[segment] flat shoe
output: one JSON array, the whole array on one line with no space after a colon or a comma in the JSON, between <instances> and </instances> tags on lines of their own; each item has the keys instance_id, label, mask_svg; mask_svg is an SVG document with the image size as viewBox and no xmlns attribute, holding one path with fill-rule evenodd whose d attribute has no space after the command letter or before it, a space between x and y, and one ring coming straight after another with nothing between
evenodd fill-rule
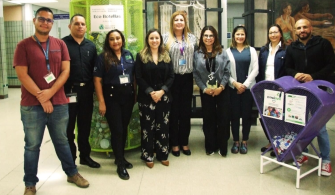
<instances>
[{"instance_id":1,"label":"flat shoe","mask_svg":"<svg viewBox=\"0 0 335 195\"><path fill-rule=\"evenodd\" d=\"M189 150L184 150L182 149L183 154L188 155L186 156L190 156L191 155L191 151L188 149Z\"/></svg>"},{"instance_id":2,"label":"flat shoe","mask_svg":"<svg viewBox=\"0 0 335 195\"><path fill-rule=\"evenodd\" d=\"M173 156L179 157L180 155L180 151L175 151L171 150L173 151L171 152Z\"/></svg>"},{"instance_id":3,"label":"flat shoe","mask_svg":"<svg viewBox=\"0 0 335 195\"><path fill-rule=\"evenodd\" d=\"M123 164L124 164L126 169L132 169L133 167L133 165L125 159L123 160ZM117 163L118 162L114 161L114 164L117 165Z\"/></svg>"},{"instance_id":4,"label":"flat shoe","mask_svg":"<svg viewBox=\"0 0 335 195\"><path fill-rule=\"evenodd\" d=\"M261 150L261 152L265 152L268 148L266 147L262 147ZM273 149L270 145L271 149L270 147L269 151L273 150Z\"/></svg>"},{"instance_id":5,"label":"flat shoe","mask_svg":"<svg viewBox=\"0 0 335 195\"><path fill-rule=\"evenodd\" d=\"M165 166L169 166L169 161L167 160L163 161L160 162Z\"/></svg>"},{"instance_id":6,"label":"flat shoe","mask_svg":"<svg viewBox=\"0 0 335 195\"><path fill-rule=\"evenodd\" d=\"M89 157L80 158L80 164L82 165L86 165L92 168L100 168L100 164L96 162L93 160L88 156Z\"/></svg>"},{"instance_id":7,"label":"flat shoe","mask_svg":"<svg viewBox=\"0 0 335 195\"><path fill-rule=\"evenodd\" d=\"M119 177L124 180L128 180L130 178L128 173L124 165L118 165L117 168L117 172Z\"/></svg>"},{"instance_id":8,"label":"flat shoe","mask_svg":"<svg viewBox=\"0 0 335 195\"><path fill-rule=\"evenodd\" d=\"M276 157L276 155L274 151L271 151L270 156L275 157Z\"/></svg>"},{"instance_id":9,"label":"flat shoe","mask_svg":"<svg viewBox=\"0 0 335 195\"><path fill-rule=\"evenodd\" d=\"M153 168L154 164L153 162L146 162L146 166L150 168Z\"/></svg>"}]
</instances>

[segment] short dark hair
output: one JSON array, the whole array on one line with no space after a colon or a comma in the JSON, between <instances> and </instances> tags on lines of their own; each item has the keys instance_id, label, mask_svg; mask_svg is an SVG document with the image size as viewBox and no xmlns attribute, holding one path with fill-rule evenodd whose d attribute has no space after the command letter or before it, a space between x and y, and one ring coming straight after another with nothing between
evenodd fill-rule
<instances>
[{"instance_id":1,"label":"short dark hair","mask_svg":"<svg viewBox=\"0 0 335 195\"><path fill-rule=\"evenodd\" d=\"M82 14L76 13L78 14L75 14L71 17L70 22L71 24L73 22L73 18L77 16L83 17L85 20L85 18Z\"/></svg>"},{"instance_id":2,"label":"short dark hair","mask_svg":"<svg viewBox=\"0 0 335 195\"><path fill-rule=\"evenodd\" d=\"M42 7L38 9L35 14L35 19L40 11L44 11L49 12L53 15L53 13L51 9L47 7Z\"/></svg>"}]
</instances>

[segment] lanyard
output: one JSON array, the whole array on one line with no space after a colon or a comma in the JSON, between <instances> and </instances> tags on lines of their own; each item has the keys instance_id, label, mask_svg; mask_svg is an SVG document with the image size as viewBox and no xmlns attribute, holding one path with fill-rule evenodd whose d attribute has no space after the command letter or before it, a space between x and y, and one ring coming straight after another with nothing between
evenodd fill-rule
<instances>
[{"instance_id":1,"label":"lanyard","mask_svg":"<svg viewBox=\"0 0 335 195\"><path fill-rule=\"evenodd\" d=\"M181 55L182 55L183 57L185 48L184 41L184 35L183 33L182 39L182 43L179 43L176 37L175 38L177 43L178 43Z\"/></svg>"},{"instance_id":2,"label":"lanyard","mask_svg":"<svg viewBox=\"0 0 335 195\"><path fill-rule=\"evenodd\" d=\"M47 46L46 51L45 51L40 42L37 38L35 34L34 37L37 42L41 47L45 56L46 60L46 64L47 66L48 72L50 72L49 57L48 55L49 51L49 37L47 40Z\"/></svg>"},{"instance_id":3,"label":"lanyard","mask_svg":"<svg viewBox=\"0 0 335 195\"><path fill-rule=\"evenodd\" d=\"M121 64L123 75L125 75L125 71L124 73L125 70L123 64L123 58L122 55L120 59L121 63Z\"/></svg>"}]
</instances>

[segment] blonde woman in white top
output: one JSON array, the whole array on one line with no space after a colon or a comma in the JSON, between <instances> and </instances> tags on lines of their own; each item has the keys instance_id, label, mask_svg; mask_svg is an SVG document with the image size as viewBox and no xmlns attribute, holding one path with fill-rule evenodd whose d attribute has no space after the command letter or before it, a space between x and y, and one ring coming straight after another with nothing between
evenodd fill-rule
<instances>
[{"instance_id":1,"label":"blonde woman in white top","mask_svg":"<svg viewBox=\"0 0 335 195\"><path fill-rule=\"evenodd\" d=\"M177 11L172 14L170 22L170 30L168 34L163 35L163 39L171 58L174 70L175 76L174 82L171 91L173 99L174 99L171 106L170 123L170 150L172 146L172 154L177 157L180 156L180 149L186 155L191 155L191 152L188 146L190 130L191 107L193 91L193 62L194 48L196 44L196 38L190 31L187 24L186 16L184 11Z\"/></svg>"}]
</instances>

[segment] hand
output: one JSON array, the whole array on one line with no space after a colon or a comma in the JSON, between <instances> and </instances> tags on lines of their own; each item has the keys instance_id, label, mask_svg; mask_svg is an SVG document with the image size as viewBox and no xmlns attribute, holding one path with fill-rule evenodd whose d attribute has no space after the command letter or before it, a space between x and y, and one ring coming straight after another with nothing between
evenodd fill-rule
<instances>
[{"instance_id":1,"label":"hand","mask_svg":"<svg viewBox=\"0 0 335 195\"><path fill-rule=\"evenodd\" d=\"M308 82L313 80L313 79L310 74L298 73L295 75L295 79L301 82Z\"/></svg>"},{"instance_id":2,"label":"hand","mask_svg":"<svg viewBox=\"0 0 335 195\"><path fill-rule=\"evenodd\" d=\"M53 106L50 100L49 100L47 101L46 101L42 103L41 102L41 106L43 107L44 112L49 114L53 112Z\"/></svg>"},{"instance_id":3,"label":"hand","mask_svg":"<svg viewBox=\"0 0 335 195\"><path fill-rule=\"evenodd\" d=\"M211 89L206 88L205 93L208 95L213 95L214 91L215 90Z\"/></svg>"},{"instance_id":4,"label":"hand","mask_svg":"<svg viewBox=\"0 0 335 195\"><path fill-rule=\"evenodd\" d=\"M150 93L151 97L155 103L156 103L161 100L161 98L164 93L161 89L160 91L154 91Z\"/></svg>"},{"instance_id":5,"label":"hand","mask_svg":"<svg viewBox=\"0 0 335 195\"><path fill-rule=\"evenodd\" d=\"M296 80L301 81L301 80L303 73L297 73L294 77Z\"/></svg>"},{"instance_id":6,"label":"hand","mask_svg":"<svg viewBox=\"0 0 335 195\"><path fill-rule=\"evenodd\" d=\"M326 13L325 15L328 19L332 19L333 17L333 15L329 13Z\"/></svg>"},{"instance_id":7,"label":"hand","mask_svg":"<svg viewBox=\"0 0 335 195\"><path fill-rule=\"evenodd\" d=\"M224 86L223 88L221 87L219 87L215 89L214 88L214 92L212 96L213 96L213 97L218 95L224 90Z\"/></svg>"},{"instance_id":8,"label":"hand","mask_svg":"<svg viewBox=\"0 0 335 195\"><path fill-rule=\"evenodd\" d=\"M54 95L50 89L47 89L37 92L38 95L36 97L41 104L51 99L52 96Z\"/></svg>"},{"instance_id":9,"label":"hand","mask_svg":"<svg viewBox=\"0 0 335 195\"><path fill-rule=\"evenodd\" d=\"M312 76L309 74L303 74L302 81L304 82L308 82L313 80Z\"/></svg>"},{"instance_id":10,"label":"hand","mask_svg":"<svg viewBox=\"0 0 335 195\"><path fill-rule=\"evenodd\" d=\"M234 86L237 90L237 94L241 94L246 90L246 86L241 83L237 82L234 82L233 84Z\"/></svg>"},{"instance_id":11,"label":"hand","mask_svg":"<svg viewBox=\"0 0 335 195\"><path fill-rule=\"evenodd\" d=\"M99 112L102 117L105 115L106 111L106 107L105 102L99 102Z\"/></svg>"}]
</instances>

